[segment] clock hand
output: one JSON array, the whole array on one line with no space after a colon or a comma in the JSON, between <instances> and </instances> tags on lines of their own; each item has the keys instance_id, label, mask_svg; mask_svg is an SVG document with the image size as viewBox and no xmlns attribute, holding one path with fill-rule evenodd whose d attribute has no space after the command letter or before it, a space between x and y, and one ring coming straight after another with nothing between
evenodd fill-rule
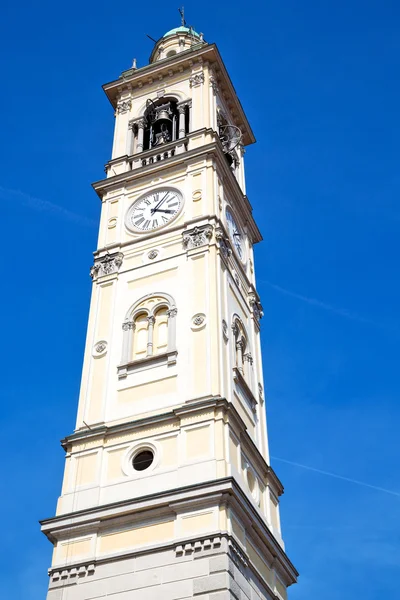
<instances>
[{"instance_id":1,"label":"clock hand","mask_svg":"<svg viewBox=\"0 0 400 600\"><path fill-rule=\"evenodd\" d=\"M169 213L171 214L175 212L174 210L164 209L153 209L153 215L156 212L160 212Z\"/></svg>"},{"instance_id":2,"label":"clock hand","mask_svg":"<svg viewBox=\"0 0 400 600\"><path fill-rule=\"evenodd\" d=\"M169 190L164 196L157 204L152 210L151 208L151 214L153 215L155 211L159 210L158 209L164 201L168 195L169 194Z\"/></svg>"}]
</instances>

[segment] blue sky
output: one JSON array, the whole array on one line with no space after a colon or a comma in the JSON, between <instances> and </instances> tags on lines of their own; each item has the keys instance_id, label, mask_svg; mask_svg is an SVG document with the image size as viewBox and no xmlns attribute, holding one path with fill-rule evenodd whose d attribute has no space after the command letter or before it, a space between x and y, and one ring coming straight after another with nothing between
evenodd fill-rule
<instances>
[{"instance_id":1,"label":"blue sky","mask_svg":"<svg viewBox=\"0 0 400 600\"><path fill-rule=\"evenodd\" d=\"M265 241L257 249L258 286L265 310L262 329L272 464L286 486L281 508L287 552L301 573L300 583L291 590L291 599L352 600L356 594L366 600L397 594L400 561L399 402L400 287L399 283L400 174L399 3L382 0L346 0L231 3L186 2L187 20L219 47L259 142L246 152L248 194ZM3 446L0 461L5 492L1 496L3 542L0 551L2 594L15 600L44 599L52 547L40 533L37 519L52 516L61 484L63 453L58 441L74 427L91 282L88 274L96 241L99 202L89 183L101 178L111 150L113 114L100 85L117 77L137 57L139 66L146 64L152 45L145 33L157 38L180 22L176 5L162 2L111 5L103 1L18 3L7 1L3 6L0 28L0 56L3 90L0 96L0 203L2 218L3 312L0 440Z\"/></svg>"}]
</instances>

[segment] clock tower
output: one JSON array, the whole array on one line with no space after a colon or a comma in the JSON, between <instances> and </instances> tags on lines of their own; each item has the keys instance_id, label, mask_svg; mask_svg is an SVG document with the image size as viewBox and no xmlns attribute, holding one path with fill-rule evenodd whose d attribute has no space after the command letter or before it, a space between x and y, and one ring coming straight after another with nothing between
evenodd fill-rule
<instances>
[{"instance_id":1,"label":"clock tower","mask_svg":"<svg viewBox=\"0 0 400 600\"><path fill-rule=\"evenodd\" d=\"M253 248L261 239L245 189L244 148L256 141L216 46L184 24L166 33L155 45L148 65L140 68L133 66L103 88L116 114L112 157L105 167L106 177L92 184L102 204L98 243L90 273L93 283L76 429L61 442L66 454L64 481L55 516L41 522L43 531L54 547L47 600L85 600L101 598L155 600L259 600L286 599L288 586L296 582L297 572L285 553L280 527L279 498L284 488L269 463L260 339L261 304L256 288Z\"/></svg>"}]
</instances>

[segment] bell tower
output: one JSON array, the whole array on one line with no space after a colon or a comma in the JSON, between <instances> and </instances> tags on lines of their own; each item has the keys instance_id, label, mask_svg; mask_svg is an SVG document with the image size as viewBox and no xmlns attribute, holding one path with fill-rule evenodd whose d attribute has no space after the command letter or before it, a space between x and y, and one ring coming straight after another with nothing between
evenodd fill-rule
<instances>
[{"instance_id":1,"label":"bell tower","mask_svg":"<svg viewBox=\"0 0 400 600\"><path fill-rule=\"evenodd\" d=\"M156 43L147 66L129 69L103 88L116 114L112 157L106 165L106 177L93 184L102 206L97 250L90 273L93 281L76 430L61 441L66 454L65 474L55 516L41 522L43 531L54 547L47 600L86 600L99 598L156 600L258 600L287 599L287 587L296 582L297 572L286 555L280 529L279 498L284 489L269 463L259 325L263 313L256 287L253 248L261 239L245 189L244 148L256 141L215 43L206 43L202 36L184 24L168 32Z\"/></svg>"}]
</instances>

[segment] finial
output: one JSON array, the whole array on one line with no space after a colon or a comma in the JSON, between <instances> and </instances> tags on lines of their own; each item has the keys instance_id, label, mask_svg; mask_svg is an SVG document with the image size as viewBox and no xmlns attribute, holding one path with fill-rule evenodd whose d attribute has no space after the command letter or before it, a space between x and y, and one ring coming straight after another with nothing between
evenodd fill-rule
<instances>
[{"instance_id":1,"label":"finial","mask_svg":"<svg viewBox=\"0 0 400 600\"><path fill-rule=\"evenodd\" d=\"M182 26L186 26L186 23L184 15L184 6L182 6L182 7L178 9L181 17L181 24Z\"/></svg>"},{"instance_id":2,"label":"finial","mask_svg":"<svg viewBox=\"0 0 400 600\"><path fill-rule=\"evenodd\" d=\"M133 60L132 67L130 68L135 69L137 68L137 59L135 58Z\"/></svg>"}]
</instances>

